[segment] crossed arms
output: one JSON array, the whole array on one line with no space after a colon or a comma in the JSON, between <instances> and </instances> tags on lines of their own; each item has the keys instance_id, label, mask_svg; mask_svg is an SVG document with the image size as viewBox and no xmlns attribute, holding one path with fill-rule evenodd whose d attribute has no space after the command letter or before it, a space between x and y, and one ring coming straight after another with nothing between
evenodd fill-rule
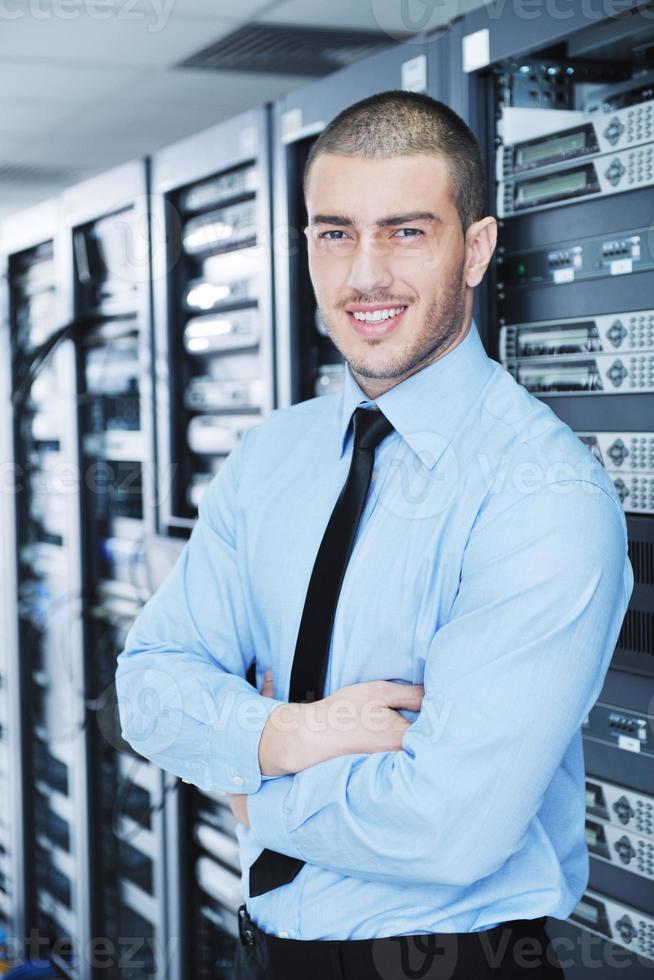
<instances>
[{"instance_id":1,"label":"crossed arms","mask_svg":"<svg viewBox=\"0 0 654 980\"><path fill-rule=\"evenodd\" d=\"M369 879L466 885L493 872L524 847L530 834L538 832L537 814L546 791L603 684L633 584L622 513L615 500L597 486L581 479L559 481L505 502L496 500L479 516L465 550L459 590L448 621L435 632L425 657L424 694L416 721L404 725L400 744L385 750L346 751L287 774L262 773L259 751L269 717L286 702L257 692L244 678L255 652L249 630L236 552L235 515L243 439L225 462L203 498L191 538L170 575L134 622L118 660L116 683L123 737L143 756L201 788L248 795L247 811L253 834L260 844L341 874Z\"/></svg>"}]
</instances>

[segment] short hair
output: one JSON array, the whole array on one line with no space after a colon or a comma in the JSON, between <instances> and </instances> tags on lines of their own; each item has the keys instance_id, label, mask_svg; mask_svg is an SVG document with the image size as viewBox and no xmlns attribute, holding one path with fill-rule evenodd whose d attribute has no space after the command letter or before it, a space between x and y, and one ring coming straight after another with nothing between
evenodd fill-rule
<instances>
[{"instance_id":1,"label":"short hair","mask_svg":"<svg viewBox=\"0 0 654 980\"><path fill-rule=\"evenodd\" d=\"M475 136L458 114L445 104L427 95L401 90L388 90L359 101L340 112L320 134L311 148L304 169L303 186L306 197L309 171L317 156L324 153L348 156L358 155L371 159L381 159L410 154L435 154L445 158L451 185L452 198L458 212L463 231L485 215L485 168L479 144Z\"/></svg>"}]
</instances>

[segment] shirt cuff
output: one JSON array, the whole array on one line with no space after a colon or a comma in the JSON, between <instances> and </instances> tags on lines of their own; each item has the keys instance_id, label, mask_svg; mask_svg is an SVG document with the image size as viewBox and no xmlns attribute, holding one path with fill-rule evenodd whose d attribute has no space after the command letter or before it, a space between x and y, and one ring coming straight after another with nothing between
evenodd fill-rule
<instances>
[{"instance_id":1,"label":"shirt cuff","mask_svg":"<svg viewBox=\"0 0 654 980\"><path fill-rule=\"evenodd\" d=\"M304 857L292 841L286 825L284 803L287 794L291 788L294 775L289 774L263 784L257 792L249 796L247 803L248 818L251 830L255 838L263 847L303 860Z\"/></svg>"},{"instance_id":2,"label":"shirt cuff","mask_svg":"<svg viewBox=\"0 0 654 980\"><path fill-rule=\"evenodd\" d=\"M253 692L229 690L225 697L232 702L221 705L215 738L221 747L215 754L216 759L228 760L226 767L218 764L215 771L215 785L227 792L248 794L255 793L263 783L259 760L259 747L262 733L269 716L276 708L287 702Z\"/></svg>"}]
</instances>

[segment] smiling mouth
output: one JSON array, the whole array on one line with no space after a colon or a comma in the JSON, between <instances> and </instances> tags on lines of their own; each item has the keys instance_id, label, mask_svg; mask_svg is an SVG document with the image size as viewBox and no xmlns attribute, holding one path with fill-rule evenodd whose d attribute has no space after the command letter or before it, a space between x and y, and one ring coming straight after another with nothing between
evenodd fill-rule
<instances>
[{"instance_id":1,"label":"smiling mouth","mask_svg":"<svg viewBox=\"0 0 654 980\"><path fill-rule=\"evenodd\" d=\"M346 312L355 331L360 335L366 337L386 335L395 329L408 307L403 305L367 309L363 308L348 309Z\"/></svg>"},{"instance_id":2,"label":"smiling mouth","mask_svg":"<svg viewBox=\"0 0 654 980\"><path fill-rule=\"evenodd\" d=\"M370 310L351 310L347 311L359 322L372 323L379 323L397 317L407 309L407 305L401 305L395 307L374 309Z\"/></svg>"}]
</instances>

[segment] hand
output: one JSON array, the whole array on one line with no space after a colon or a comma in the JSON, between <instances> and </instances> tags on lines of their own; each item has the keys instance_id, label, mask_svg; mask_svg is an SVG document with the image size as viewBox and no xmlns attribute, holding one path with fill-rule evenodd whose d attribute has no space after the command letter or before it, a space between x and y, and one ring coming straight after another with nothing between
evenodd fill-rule
<instances>
[{"instance_id":1,"label":"hand","mask_svg":"<svg viewBox=\"0 0 654 980\"><path fill-rule=\"evenodd\" d=\"M269 715L260 739L259 758L261 772L266 775L292 774L317 763L340 755L401 750L404 732L412 723L403 717L398 708L419 712L424 694L424 685L406 684L380 680L347 686L316 702L282 704Z\"/></svg>"},{"instance_id":2,"label":"hand","mask_svg":"<svg viewBox=\"0 0 654 980\"><path fill-rule=\"evenodd\" d=\"M248 794L240 794L226 793L228 801L235 819L249 828L250 825L247 808L247 804ZM273 689L272 670L267 670L264 675L264 679L260 693L264 696L273 697Z\"/></svg>"}]
</instances>

